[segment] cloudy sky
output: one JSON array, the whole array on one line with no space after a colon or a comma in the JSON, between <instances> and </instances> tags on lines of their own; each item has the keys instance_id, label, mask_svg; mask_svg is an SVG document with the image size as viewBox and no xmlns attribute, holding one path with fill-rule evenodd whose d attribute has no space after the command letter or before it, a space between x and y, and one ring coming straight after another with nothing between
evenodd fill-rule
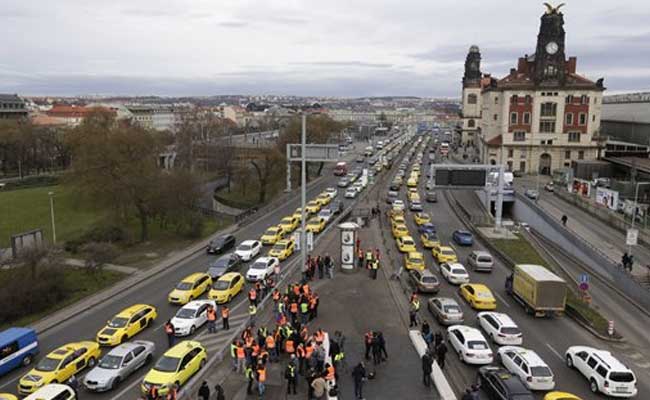
<instances>
[{"instance_id":1,"label":"cloudy sky","mask_svg":"<svg viewBox=\"0 0 650 400\"><path fill-rule=\"evenodd\" d=\"M482 70L500 76L514 66L518 56L533 52L543 7L542 1L520 0L326 0L3 0L0 10L0 31L4 40L0 50L0 92L15 92L26 95L126 94L131 95L285 94L336 96L406 95L429 96L458 96L464 58L470 44L480 45L483 58ZM578 56L578 71L593 79L603 76L611 92L650 90L650 9L646 0L567 0L564 9L568 54Z\"/></svg>"}]
</instances>

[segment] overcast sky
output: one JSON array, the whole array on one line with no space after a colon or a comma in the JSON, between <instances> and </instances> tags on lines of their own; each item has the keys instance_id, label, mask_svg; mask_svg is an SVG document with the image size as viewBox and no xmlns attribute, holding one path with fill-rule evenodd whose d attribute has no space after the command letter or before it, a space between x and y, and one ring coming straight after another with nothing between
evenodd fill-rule
<instances>
[{"instance_id":1,"label":"overcast sky","mask_svg":"<svg viewBox=\"0 0 650 400\"><path fill-rule=\"evenodd\" d=\"M130 95L282 94L336 96L406 95L429 96L459 96L464 59L470 44L480 45L483 59L482 70L501 77L514 65L518 56L534 52L540 17L544 10L542 1L500 0L326 0L3 0L0 9L0 31L4 40L0 50L0 91L31 95L123 94ZM568 55L578 56L578 72L594 80L602 76L610 92L650 90L650 8L646 0L567 0L564 8Z\"/></svg>"}]
</instances>

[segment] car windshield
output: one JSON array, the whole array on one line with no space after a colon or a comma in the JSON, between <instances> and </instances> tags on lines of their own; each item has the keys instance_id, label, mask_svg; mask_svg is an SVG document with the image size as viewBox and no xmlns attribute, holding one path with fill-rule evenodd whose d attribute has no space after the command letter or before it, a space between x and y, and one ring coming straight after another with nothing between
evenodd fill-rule
<instances>
[{"instance_id":1,"label":"car windshield","mask_svg":"<svg viewBox=\"0 0 650 400\"><path fill-rule=\"evenodd\" d=\"M469 342L468 340L467 346L469 349L478 350L487 350L488 348L487 344L483 341L474 341L470 340Z\"/></svg>"},{"instance_id":2,"label":"car windshield","mask_svg":"<svg viewBox=\"0 0 650 400\"><path fill-rule=\"evenodd\" d=\"M443 307L445 313L453 314L457 314L461 313L461 310L459 306L453 305L448 305Z\"/></svg>"},{"instance_id":3,"label":"car windshield","mask_svg":"<svg viewBox=\"0 0 650 400\"><path fill-rule=\"evenodd\" d=\"M273 246L273 250L276 250L281 251L285 249L287 247L286 244L276 244Z\"/></svg>"},{"instance_id":4,"label":"car windshield","mask_svg":"<svg viewBox=\"0 0 650 400\"><path fill-rule=\"evenodd\" d=\"M490 257L484 256L483 257L479 257L477 258L478 262L481 262L488 263L492 262L492 259Z\"/></svg>"},{"instance_id":5,"label":"car windshield","mask_svg":"<svg viewBox=\"0 0 650 400\"><path fill-rule=\"evenodd\" d=\"M39 371L48 372L50 372L56 370L61 361L61 359L56 359L48 357L45 357L38 363L35 369Z\"/></svg>"},{"instance_id":6,"label":"car windshield","mask_svg":"<svg viewBox=\"0 0 650 400\"><path fill-rule=\"evenodd\" d=\"M501 329L501 333L511 335L516 335L521 333L521 331L516 327L504 327Z\"/></svg>"},{"instance_id":7,"label":"car windshield","mask_svg":"<svg viewBox=\"0 0 650 400\"><path fill-rule=\"evenodd\" d=\"M171 357L163 355L156 364L154 368L161 372L173 372L177 371L180 360L179 358Z\"/></svg>"},{"instance_id":8,"label":"car windshield","mask_svg":"<svg viewBox=\"0 0 650 400\"><path fill-rule=\"evenodd\" d=\"M464 269L454 268L451 271L452 274L459 275L466 275L466 271Z\"/></svg>"},{"instance_id":9,"label":"car windshield","mask_svg":"<svg viewBox=\"0 0 650 400\"><path fill-rule=\"evenodd\" d=\"M196 311L196 309L185 308L181 308L176 314L175 316L176 318L185 319L193 319L195 315Z\"/></svg>"},{"instance_id":10,"label":"car windshield","mask_svg":"<svg viewBox=\"0 0 650 400\"><path fill-rule=\"evenodd\" d=\"M543 366L534 366L532 367L531 368L531 375L535 377L551 377L553 376L552 372L549 367Z\"/></svg>"},{"instance_id":11,"label":"car windshield","mask_svg":"<svg viewBox=\"0 0 650 400\"><path fill-rule=\"evenodd\" d=\"M218 280L213 286L214 289L217 290L223 290L228 289L230 283L227 281Z\"/></svg>"},{"instance_id":12,"label":"car windshield","mask_svg":"<svg viewBox=\"0 0 650 400\"><path fill-rule=\"evenodd\" d=\"M633 374L629 372L611 372L609 376L610 381L625 383L633 382L635 379Z\"/></svg>"},{"instance_id":13,"label":"car windshield","mask_svg":"<svg viewBox=\"0 0 650 400\"><path fill-rule=\"evenodd\" d=\"M121 365L122 361L122 357L108 354L106 356L102 357L100 361L98 366L101 368L106 369L118 369Z\"/></svg>"},{"instance_id":14,"label":"car windshield","mask_svg":"<svg viewBox=\"0 0 650 400\"><path fill-rule=\"evenodd\" d=\"M409 259L410 263L417 264L418 264L422 263L422 259L418 258L411 258Z\"/></svg>"},{"instance_id":15,"label":"car windshield","mask_svg":"<svg viewBox=\"0 0 650 400\"><path fill-rule=\"evenodd\" d=\"M273 228L271 228L266 231L266 235L270 235L272 236L276 234L277 233L277 229Z\"/></svg>"},{"instance_id":16,"label":"car windshield","mask_svg":"<svg viewBox=\"0 0 650 400\"><path fill-rule=\"evenodd\" d=\"M412 240L406 239L407 240L403 240L403 244L408 246L409 245L414 245L414 242Z\"/></svg>"},{"instance_id":17,"label":"car windshield","mask_svg":"<svg viewBox=\"0 0 650 400\"><path fill-rule=\"evenodd\" d=\"M451 256L455 255L454 251L450 249L442 249L441 252L442 254L447 256Z\"/></svg>"},{"instance_id":18,"label":"car windshield","mask_svg":"<svg viewBox=\"0 0 650 400\"><path fill-rule=\"evenodd\" d=\"M241 244L237 249L237 250L242 251L246 251L251 250L252 246L248 244Z\"/></svg>"},{"instance_id":19,"label":"car windshield","mask_svg":"<svg viewBox=\"0 0 650 400\"><path fill-rule=\"evenodd\" d=\"M437 281L437 279L435 277L431 276L425 276L420 280L424 283L436 283Z\"/></svg>"},{"instance_id":20,"label":"car windshield","mask_svg":"<svg viewBox=\"0 0 650 400\"><path fill-rule=\"evenodd\" d=\"M107 325L112 328L121 328L126 326L128 322L128 318L120 317L115 317L109 321Z\"/></svg>"},{"instance_id":21,"label":"car windshield","mask_svg":"<svg viewBox=\"0 0 650 400\"><path fill-rule=\"evenodd\" d=\"M267 265L267 263L265 262L255 262L251 267L251 269L261 270L266 269Z\"/></svg>"},{"instance_id":22,"label":"car windshield","mask_svg":"<svg viewBox=\"0 0 650 400\"><path fill-rule=\"evenodd\" d=\"M181 282L176 285L176 289L184 291L189 290L192 288L193 284L190 282Z\"/></svg>"}]
</instances>

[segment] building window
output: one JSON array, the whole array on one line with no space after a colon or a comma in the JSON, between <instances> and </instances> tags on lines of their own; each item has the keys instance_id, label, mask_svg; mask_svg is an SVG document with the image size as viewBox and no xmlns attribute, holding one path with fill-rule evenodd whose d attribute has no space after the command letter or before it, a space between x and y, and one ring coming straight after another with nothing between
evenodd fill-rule
<instances>
[{"instance_id":1,"label":"building window","mask_svg":"<svg viewBox=\"0 0 650 400\"><path fill-rule=\"evenodd\" d=\"M523 115L523 124L526 125L530 125L531 121L530 120L531 114L528 112L524 112Z\"/></svg>"},{"instance_id":2,"label":"building window","mask_svg":"<svg viewBox=\"0 0 650 400\"><path fill-rule=\"evenodd\" d=\"M578 154L578 158L579 160L583 160L584 158L584 151L579 151Z\"/></svg>"},{"instance_id":3,"label":"building window","mask_svg":"<svg viewBox=\"0 0 650 400\"><path fill-rule=\"evenodd\" d=\"M471 128L475 127L475 120L471 119L468 122L468 127Z\"/></svg>"},{"instance_id":4,"label":"building window","mask_svg":"<svg viewBox=\"0 0 650 400\"><path fill-rule=\"evenodd\" d=\"M512 158L514 155L514 150L512 149L508 149L508 158Z\"/></svg>"},{"instance_id":5,"label":"building window","mask_svg":"<svg viewBox=\"0 0 650 400\"><path fill-rule=\"evenodd\" d=\"M477 95L475 94L469 94L467 98L467 103L470 104L476 104L477 102Z\"/></svg>"},{"instance_id":6,"label":"building window","mask_svg":"<svg viewBox=\"0 0 650 400\"><path fill-rule=\"evenodd\" d=\"M595 115L596 114L592 115L592 122L595 122Z\"/></svg>"},{"instance_id":7,"label":"building window","mask_svg":"<svg viewBox=\"0 0 650 400\"><path fill-rule=\"evenodd\" d=\"M568 125L573 125L573 120L574 114L572 113L567 113L565 116L565 124Z\"/></svg>"},{"instance_id":8,"label":"building window","mask_svg":"<svg viewBox=\"0 0 650 400\"><path fill-rule=\"evenodd\" d=\"M516 104L518 101L518 97L517 95L513 95L512 97L511 95L511 103Z\"/></svg>"},{"instance_id":9,"label":"building window","mask_svg":"<svg viewBox=\"0 0 650 400\"><path fill-rule=\"evenodd\" d=\"M498 104L498 97L495 97L494 100L494 104Z\"/></svg>"},{"instance_id":10,"label":"building window","mask_svg":"<svg viewBox=\"0 0 650 400\"><path fill-rule=\"evenodd\" d=\"M541 117L555 117L557 113L557 104L552 102L548 102L546 103L542 103L541 106Z\"/></svg>"},{"instance_id":11,"label":"building window","mask_svg":"<svg viewBox=\"0 0 650 400\"><path fill-rule=\"evenodd\" d=\"M587 114L583 113L580 113L579 118L579 124L582 125L586 125L587 121Z\"/></svg>"},{"instance_id":12,"label":"building window","mask_svg":"<svg viewBox=\"0 0 650 400\"><path fill-rule=\"evenodd\" d=\"M557 67L554 65L547 65L544 70L544 76L547 77L555 77L557 74Z\"/></svg>"},{"instance_id":13,"label":"building window","mask_svg":"<svg viewBox=\"0 0 650 400\"><path fill-rule=\"evenodd\" d=\"M526 168L526 163L525 161L521 161L520 164L519 168L520 172L525 172Z\"/></svg>"},{"instance_id":14,"label":"building window","mask_svg":"<svg viewBox=\"0 0 650 400\"><path fill-rule=\"evenodd\" d=\"M573 102L573 95L568 95L565 100L566 104L572 104Z\"/></svg>"},{"instance_id":15,"label":"building window","mask_svg":"<svg viewBox=\"0 0 650 400\"><path fill-rule=\"evenodd\" d=\"M542 133L551 133L555 132L555 121L540 121L540 127L539 132Z\"/></svg>"},{"instance_id":16,"label":"building window","mask_svg":"<svg viewBox=\"0 0 650 400\"><path fill-rule=\"evenodd\" d=\"M532 97L530 95L526 95L525 98L525 103L527 104L531 104L532 102Z\"/></svg>"},{"instance_id":17,"label":"building window","mask_svg":"<svg viewBox=\"0 0 650 400\"><path fill-rule=\"evenodd\" d=\"M588 104L589 102L589 97L586 95L582 95L581 98L581 104Z\"/></svg>"},{"instance_id":18,"label":"building window","mask_svg":"<svg viewBox=\"0 0 650 400\"><path fill-rule=\"evenodd\" d=\"M569 132L568 141L571 142L580 142L580 138L581 134L580 132Z\"/></svg>"},{"instance_id":19,"label":"building window","mask_svg":"<svg viewBox=\"0 0 650 400\"><path fill-rule=\"evenodd\" d=\"M498 117L498 114L494 114L493 116L493 120L496 121L497 121Z\"/></svg>"},{"instance_id":20,"label":"building window","mask_svg":"<svg viewBox=\"0 0 650 400\"><path fill-rule=\"evenodd\" d=\"M510 124L512 125L516 125L518 122L518 114L516 112L512 112L510 115Z\"/></svg>"},{"instance_id":21,"label":"building window","mask_svg":"<svg viewBox=\"0 0 650 400\"><path fill-rule=\"evenodd\" d=\"M513 137L513 141L525 141L525 132L521 131L516 131L518 132L514 132Z\"/></svg>"},{"instance_id":22,"label":"building window","mask_svg":"<svg viewBox=\"0 0 650 400\"><path fill-rule=\"evenodd\" d=\"M508 171L512 171L513 166L513 162L511 161L507 161L507 169Z\"/></svg>"},{"instance_id":23,"label":"building window","mask_svg":"<svg viewBox=\"0 0 650 400\"><path fill-rule=\"evenodd\" d=\"M571 152L572 151L568 150L566 151L565 152L565 159L570 159L571 157Z\"/></svg>"}]
</instances>

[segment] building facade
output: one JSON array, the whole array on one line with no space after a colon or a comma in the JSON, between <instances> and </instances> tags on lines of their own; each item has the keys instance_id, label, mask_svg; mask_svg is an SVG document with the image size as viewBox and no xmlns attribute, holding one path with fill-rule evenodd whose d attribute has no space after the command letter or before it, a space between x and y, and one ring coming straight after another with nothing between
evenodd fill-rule
<instances>
[{"instance_id":1,"label":"building facade","mask_svg":"<svg viewBox=\"0 0 650 400\"><path fill-rule=\"evenodd\" d=\"M599 157L601 111L604 88L602 78L595 82L577 74L577 57L567 58L565 54L565 35L563 14L557 9L547 5L547 11L542 15L535 53L519 58L516 68L512 68L507 76L499 79L486 75L476 83L479 65L472 64L480 54L477 49L468 55L469 69L466 61L466 78L463 84L463 115L464 133L475 135L482 162L492 164L505 164L509 170L530 173L550 174L553 170L570 166L573 160L593 160ZM471 131L470 122L478 113L480 122L477 131ZM470 103L477 91L481 93L477 104ZM475 108L480 106L480 113Z\"/></svg>"},{"instance_id":2,"label":"building facade","mask_svg":"<svg viewBox=\"0 0 650 400\"><path fill-rule=\"evenodd\" d=\"M17 119L27 117L28 113L28 110L25 103L18 95L12 94L0 94L0 119Z\"/></svg>"}]
</instances>

